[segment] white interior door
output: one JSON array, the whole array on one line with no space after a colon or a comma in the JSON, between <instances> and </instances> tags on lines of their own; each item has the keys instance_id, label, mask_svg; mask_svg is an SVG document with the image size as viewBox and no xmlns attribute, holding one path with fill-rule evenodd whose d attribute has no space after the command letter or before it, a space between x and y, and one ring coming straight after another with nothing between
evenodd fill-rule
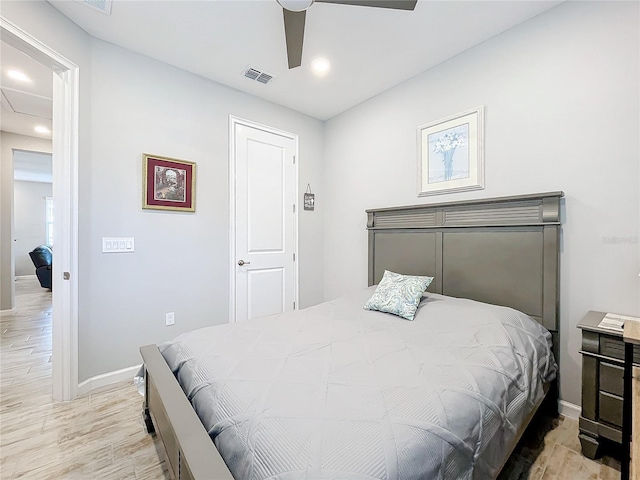
<instances>
[{"instance_id":1,"label":"white interior door","mask_svg":"<svg viewBox=\"0 0 640 480\"><path fill-rule=\"evenodd\" d=\"M296 294L296 270L295 265L296 243L296 219L297 171L295 163L296 147L295 136L232 119L232 135L233 149L232 160L235 164L235 204L235 254L232 265L232 293L235 289L235 321L243 320L290 311L295 308Z\"/></svg>"}]
</instances>

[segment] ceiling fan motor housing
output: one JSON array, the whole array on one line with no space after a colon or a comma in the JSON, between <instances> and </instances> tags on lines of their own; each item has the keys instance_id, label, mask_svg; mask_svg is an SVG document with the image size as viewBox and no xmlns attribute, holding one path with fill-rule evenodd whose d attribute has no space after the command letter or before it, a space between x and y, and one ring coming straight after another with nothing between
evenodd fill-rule
<instances>
[{"instance_id":1,"label":"ceiling fan motor housing","mask_svg":"<svg viewBox=\"0 0 640 480\"><path fill-rule=\"evenodd\" d=\"M314 0L277 0L278 2L284 9L295 12L299 12L307 10L314 2Z\"/></svg>"}]
</instances>

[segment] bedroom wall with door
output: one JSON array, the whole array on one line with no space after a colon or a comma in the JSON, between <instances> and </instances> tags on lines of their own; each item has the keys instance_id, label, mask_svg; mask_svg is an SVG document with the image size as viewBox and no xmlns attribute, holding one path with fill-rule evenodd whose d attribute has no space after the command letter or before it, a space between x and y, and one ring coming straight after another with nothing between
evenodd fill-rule
<instances>
[{"instance_id":1,"label":"bedroom wall with door","mask_svg":"<svg viewBox=\"0 0 640 480\"><path fill-rule=\"evenodd\" d=\"M229 175L228 170L229 114L299 135L299 202L308 182L321 192L322 122L105 42L92 38L91 99L92 146L90 190L84 198L92 215L82 225L92 252L84 258L81 273L91 279L81 288L80 323L80 380L99 374L139 363L138 346L166 341L180 333L206 326L227 323L229 306ZM197 162L196 209L194 213L142 210L142 152ZM316 280L322 273L322 209L307 213L299 208L300 305L304 307L320 302L323 296L322 287ZM101 236L135 236L134 254L100 254ZM175 312L175 326L165 327L165 312Z\"/></svg>"},{"instance_id":2,"label":"bedroom wall with door","mask_svg":"<svg viewBox=\"0 0 640 480\"><path fill-rule=\"evenodd\" d=\"M299 202L308 182L320 198L322 191L322 145L323 125L320 121L102 41L90 37L45 2L2 2L2 15L80 66L79 246L79 381L142 363L138 351L140 345L163 342L183 332L228 321L229 290L228 171L229 114L299 134ZM142 153L167 156L197 162L196 213L142 210ZM322 204L313 212L299 211L299 238L300 302L303 307L322 301L322 271ZM102 254L101 238L105 236L135 236L135 254ZM175 312L175 326L165 327L165 312Z\"/></svg>"},{"instance_id":3,"label":"bedroom wall with door","mask_svg":"<svg viewBox=\"0 0 640 480\"><path fill-rule=\"evenodd\" d=\"M639 88L639 4L635 2L567 2L535 18L449 60L328 121L325 133L325 296L326 300L367 285L367 241L365 208L448 201L561 190L565 192L561 246L561 398L569 403L580 404L580 333L575 325L589 309L639 315L639 264L638 245L639 223ZM485 104L485 155L486 181L484 190L422 198L416 196L416 126Z\"/></svg>"}]
</instances>

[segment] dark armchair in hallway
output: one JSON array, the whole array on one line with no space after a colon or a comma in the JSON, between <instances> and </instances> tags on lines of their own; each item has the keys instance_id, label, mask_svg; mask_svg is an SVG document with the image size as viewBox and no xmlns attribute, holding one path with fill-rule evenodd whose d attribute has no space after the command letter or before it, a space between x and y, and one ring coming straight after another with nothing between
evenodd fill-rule
<instances>
[{"instance_id":1,"label":"dark armchair in hallway","mask_svg":"<svg viewBox=\"0 0 640 480\"><path fill-rule=\"evenodd\" d=\"M32 250L29 254L36 269L36 274L40 283L43 288L52 289L52 248L46 245L41 245Z\"/></svg>"}]
</instances>

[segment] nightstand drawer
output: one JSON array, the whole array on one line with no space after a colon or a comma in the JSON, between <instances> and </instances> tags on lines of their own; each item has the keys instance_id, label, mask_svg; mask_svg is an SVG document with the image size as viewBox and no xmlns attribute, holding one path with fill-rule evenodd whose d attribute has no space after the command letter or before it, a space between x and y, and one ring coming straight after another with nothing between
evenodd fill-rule
<instances>
[{"instance_id":1,"label":"nightstand drawer","mask_svg":"<svg viewBox=\"0 0 640 480\"><path fill-rule=\"evenodd\" d=\"M599 392L599 419L615 426L622 427L623 398L603 392Z\"/></svg>"},{"instance_id":2,"label":"nightstand drawer","mask_svg":"<svg viewBox=\"0 0 640 480\"><path fill-rule=\"evenodd\" d=\"M614 358L624 360L624 343L622 338L605 335L600 335L600 354ZM634 363L640 365L640 349L638 346L634 346Z\"/></svg>"},{"instance_id":3,"label":"nightstand drawer","mask_svg":"<svg viewBox=\"0 0 640 480\"><path fill-rule=\"evenodd\" d=\"M600 364L600 390L609 393L617 395L621 397L623 396L624 388L624 384L623 380L624 374L624 368L621 366L610 364L603 361Z\"/></svg>"}]
</instances>

